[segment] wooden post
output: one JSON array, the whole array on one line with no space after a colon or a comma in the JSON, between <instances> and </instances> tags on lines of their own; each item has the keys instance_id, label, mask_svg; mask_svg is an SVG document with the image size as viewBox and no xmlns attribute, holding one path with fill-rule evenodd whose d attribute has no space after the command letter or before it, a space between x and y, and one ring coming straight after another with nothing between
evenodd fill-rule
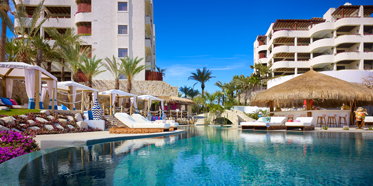
<instances>
[{"instance_id":1,"label":"wooden post","mask_svg":"<svg viewBox=\"0 0 373 186\"><path fill-rule=\"evenodd\" d=\"M151 104L151 102L149 98L148 100L148 112L150 112Z\"/></svg>"},{"instance_id":2,"label":"wooden post","mask_svg":"<svg viewBox=\"0 0 373 186\"><path fill-rule=\"evenodd\" d=\"M37 70L35 70L35 109L40 109L40 94L39 89L40 85L39 78L39 71Z\"/></svg>"},{"instance_id":3,"label":"wooden post","mask_svg":"<svg viewBox=\"0 0 373 186\"><path fill-rule=\"evenodd\" d=\"M110 109L109 110L110 114L108 114L112 116L112 106L113 108L112 103L112 94L110 94Z\"/></svg>"},{"instance_id":4,"label":"wooden post","mask_svg":"<svg viewBox=\"0 0 373 186\"><path fill-rule=\"evenodd\" d=\"M68 93L68 102L69 102L68 106L70 110L73 110L73 103L72 105L73 99L73 87L71 86L69 86Z\"/></svg>"},{"instance_id":5,"label":"wooden post","mask_svg":"<svg viewBox=\"0 0 373 186\"><path fill-rule=\"evenodd\" d=\"M352 126L354 125L355 119L355 112L354 112L356 109L356 101L354 100L352 101L350 101L350 120L349 125Z\"/></svg>"},{"instance_id":6,"label":"wooden post","mask_svg":"<svg viewBox=\"0 0 373 186\"><path fill-rule=\"evenodd\" d=\"M6 76L2 77L2 88L3 96L5 99L6 95L6 77L4 77Z\"/></svg>"},{"instance_id":7,"label":"wooden post","mask_svg":"<svg viewBox=\"0 0 373 186\"><path fill-rule=\"evenodd\" d=\"M121 113L123 113L123 106L121 104Z\"/></svg>"},{"instance_id":8,"label":"wooden post","mask_svg":"<svg viewBox=\"0 0 373 186\"><path fill-rule=\"evenodd\" d=\"M103 111L103 116L105 116L105 105L103 103L102 107Z\"/></svg>"},{"instance_id":9,"label":"wooden post","mask_svg":"<svg viewBox=\"0 0 373 186\"><path fill-rule=\"evenodd\" d=\"M85 108L84 105L84 100L85 102L84 97L84 92L82 89L81 98L81 113L84 113Z\"/></svg>"},{"instance_id":10,"label":"wooden post","mask_svg":"<svg viewBox=\"0 0 373 186\"><path fill-rule=\"evenodd\" d=\"M306 100L306 110L312 110L312 100L308 100L310 99ZM312 112L307 112L307 117L312 117Z\"/></svg>"},{"instance_id":11,"label":"wooden post","mask_svg":"<svg viewBox=\"0 0 373 186\"><path fill-rule=\"evenodd\" d=\"M53 90L52 93L53 91L52 95L53 93L52 98L52 111L54 111L55 103L55 98L56 100L55 95L55 90L56 90L53 86Z\"/></svg>"},{"instance_id":12,"label":"wooden post","mask_svg":"<svg viewBox=\"0 0 373 186\"><path fill-rule=\"evenodd\" d=\"M133 107L131 104L130 109L130 114L131 116L133 114L133 110L132 112L133 109L132 110Z\"/></svg>"}]
</instances>

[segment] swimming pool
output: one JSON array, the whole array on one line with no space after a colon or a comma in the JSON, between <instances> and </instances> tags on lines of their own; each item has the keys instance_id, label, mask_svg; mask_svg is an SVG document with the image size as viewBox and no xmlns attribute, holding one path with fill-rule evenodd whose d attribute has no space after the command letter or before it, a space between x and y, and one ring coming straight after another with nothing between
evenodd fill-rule
<instances>
[{"instance_id":1,"label":"swimming pool","mask_svg":"<svg viewBox=\"0 0 373 186\"><path fill-rule=\"evenodd\" d=\"M373 181L373 161L371 157L373 153L373 134L369 133L298 132L261 132L245 131L216 127L185 127L186 133L172 136L121 141L94 145L86 147L75 147L62 149L45 154L31 161L21 168L19 174L19 184L24 185L164 185L303 185L371 185Z\"/></svg>"}]
</instances>

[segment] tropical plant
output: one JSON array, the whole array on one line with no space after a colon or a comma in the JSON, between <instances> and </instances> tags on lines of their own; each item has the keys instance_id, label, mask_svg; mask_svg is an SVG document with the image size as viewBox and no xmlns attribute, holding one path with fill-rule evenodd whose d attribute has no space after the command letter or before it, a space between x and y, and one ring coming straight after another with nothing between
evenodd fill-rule
<instances>
[{"instance_id":1,"label":"tropical plant","mask_svg":"<svg viewBox=\"0 0 373 186\"><path fill-rule=\"evenodd\" d=\"M189 94L192 89L191 87L187 87L185 84L184 87L179 87L179 91L184 94L184 96L186 99L188 94L189 96Z\"/></svg>"},{"instance_id":2,"label":"tropical plant","mask_svg":"<svg viewBox=\"0 0 373 186\"><path fill-rule=\"evenodd\" d=\"M122 72L121 72L127 79L127 92L130 93L132 89L132 81L134 77L142 71L146 69L148 67L145 65L139 65L139 63L144 59L142 58L137 58L139 57L134 58L126 57L127 58L123 58L119 59L122 61Z\"/></svg>"},{"instance_id":3,"label":"tropical plant","mask_svg":"<svg viewBox=\"0 0 373 186\"><path fill-rule=\"evenodd\" d=\"M259 119L259 115L261 115L261 117L265 117L269 116L269 114L268 110L264 110L260 109L257 110L252 113L245 114L251 118L256 119L254 120L258 120Z\"/></svg>"},{"instance_id":4,"label":"tropical plant","mask_svg":"<svg viewBox=\"0 0 373 186\"><path fill-rule=\"evenodd\" d=\"M17 55L21 45L20 40L15 39L13 38L9 38L11 39L7 39L6 46L6 57L4 61L13 62L11 61L15 62L19 60L17 60Z\"/></svg>"},{"instance_id":5,"label":"tropical plant","mask_svg":"<svg viewBox=\"0 0 373 186\"><path fill-rule=\"evenodd\" d=\"M14 27L13 23L8 14L9 11L11 11L9 4L9 0L0 0L0 12L1 22L1 31L0 50L0 62L4 62L5 60L6 51L7 35L6 37L7 28L9 28L14 35Z\"/></svg>"},{"instance_id":6,"label":"tropical plant","mask_svg":"<svg viewBox=\"0 0 373 186\"><path fill-rule=\"evenodd\" d=\"M37 36L34 36L31 42L31 43L33 47L37 52L35 60L35 64L40 67L43 61L43 52L49 45L45 39L39 35L35 35Z\"/></svg>"},{"instance_id":7,"label":"tropical plant","mask_svg":"<svg viewBox=\"0 0 373 186\"><path fill-rule=\"evenodd\" d=\"M188 94L189 97L192 98L192 99L200 94L199 90L191 88L191 89Z\"/></svg>"},{"instance_id":8,"label":"tropical plant","mask_svg":"<svg viewBox=\"0 0 373 186\"><path fill-rule=\"evenodd\" d=\"M68 55L69 50L75 48L73 47L82 44L82 42L80 38L80 35L76 35L75 33L75 29L66 29L66 32L62 34L55 28L48 28L44 31L46 31L50 37L56 41L53 47L52 48L56 51L54 55L55 56L59 56L57 57L61 60L57 62L59 62L61 66L61 81L65 81L65 65L66 67L65 61L70 59ZM74 56L74 58L79 58L79 56ZM79 48L81 48L80 45ZM88 53L88 51L85 52Z\"/></svg>"},{"instance_id":9,"label":"tropical plant","mask_svg":"<svg viewBox=\"0 0 373 186\"><path fill-rule=\"evenodd\" d=\"M158 72L162 74L162 76L166 77L165 76L165 71L168 69L162 69L158 67L156 67L157 71Z\"/></svg>"},{"instance_id":10,"label":"tropical plant","mask_svg":"<svg viewBox=\"0 0 373 186\"><path fill-rule=\"evenodd\" d=\"M99 69L103 66L101 62L103 60L101 59L97 59L96 61L96 56L92 57L94 58L89 58L87 55L83 55L80 57L82 62L78 64L78 68L85 74L88 80L88 86L91 87L92 87L92 78L103 72L105 71Z\"/></svg>"},{"instance_id":11,"label":"tropical plant","mask_svg":"<svg viewBox=\"0 0 373 186\"><path fill-rule=\"evenodd\" d=\"M113 56L112 59L111 59L107 57L105 59L106 63L103 63L103 66L114 76L115 82L115 89L119 90L120 88L120 84L119 79L121 78L122 74L121 75L122 70L122 66L120 62L118 61L117 60L115 56Z\"/></svg>"},{"instance_id":12,"label":"tropical plant","mask_svg":"<svg viewBox=\"0 0 373 186\"><path fill-rule=\"evenodd\" d=\"M240 91L241 92L245 94L245 98L244 102L246 106L247 104L247 99L248 91L250 87L251 83L251 77L249 76L239 75L241 76L237 76L233 78L233 80L238 86L236 87L239 87ZM240 104L240 96L238 96L238 101Z\"/></svg>"},{"instance_id":13,"label":"tropical plant","mask_svg":"<svg viewBox=\"0 0 373 186\"><path fill-rule=\"evenodd\" d=\"M32 49L31 45L34 37L38 35L41 27L45 21L49 19L50 13L48 9L44 7L44 0L43 0L38 4L36 5L33 13L31 17L29 17L25 6L24 5L22 0L17 0L18 4L14 1L16 0L12 0L15 5L15 10L13 13L15 17L15 21L17 21L19 25L16 33L20 42L20 47L17 54L18 61L28 63L32 63ZM43 12L44 16L42 18Z\"/></svg>"},{"instance_id":14,"label":"tropical plant","mask_svg":"<svg viewBox=\"0 0 373 186\"><path fill-rule=\"evenodd\" d=\"M196 69L196 72L191 73L192 75L187 79L190 80L194 80L200 83L201 83L202 95L204 95L205 83L211 79L216 77L212 76L212 71L207 69L205 68L207 67L203 67L203 69Z\"/></svg>"},{"instance_id":15,"label":"tropical plant","mask_svg":"<svg viewBox=\"0 0 373 186\"><path fill-rule=\"evenodd\" d=\"M88 50L82 47L81 46L78 42L77 44L73 45L66 44L64 45L60 45L58 50L61 56L65 61L62 65L61 63L61 65L69 68L72 74L73 80L74 81L78 81L78 76L77 74L79 70L79 66L82 61L83 58L80 56L88 56Z\"/></svg>"}]
</instances>

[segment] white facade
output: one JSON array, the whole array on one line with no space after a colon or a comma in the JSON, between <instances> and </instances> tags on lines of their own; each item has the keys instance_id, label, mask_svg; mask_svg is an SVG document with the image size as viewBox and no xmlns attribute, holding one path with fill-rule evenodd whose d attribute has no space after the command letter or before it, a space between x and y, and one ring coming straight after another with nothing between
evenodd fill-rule
<instances>
[{"instance_id":1,"label":"white facade","mask_svg":"<svg viewBox=\"0 0 373 186\"><path fill-rule=\"evenodd\" d=\"M112 56L119 57L119 49L127 50L127 55L132 58L138 57L143 59L140 65L146 65L150 66L146 70L155 70L155 32L153 18L153 0L62 0L45 0L44 6L55 12L52 16L58 16L58 18L51 18L43 24L40 34L45 36L45 28L55 27L59 29L75 28L75 31L79 34L83 34L82 39L87 47L91 48L92 56L96 55L96 59L103 59L107 57L112 58ZM112 80L115 78L107 71L94 78L100 80ZM42 0L23 0L26 7L36 6ZM143 71L135 77L135 80L145 80L145 71ZM79 29L82 25L87 30ZM121 28L125 27L128 29L119 29L121 25ZM15 25L16 29L18 25L16 21Z\"/></svg>"},{"instance_id":2,"label":"white facade","mask_svg":"<svg viewBox=\"0 0 373 186\"><path fill-rule=\"evenodd\" d=\"M260 63L265 64L272 63L273 76L290 75L295 75L308 71L311 66L314 70L321 71L335 71L332 76L336 76L340 72L348 76L360 75L365 74L358 71L373 70L373 5L351 5L347 3L337 8L331 8L324 14L323 18L314 18L306 20L295 19L279 20L271 24L266 34L258 37L254 43L254 63ZM355 73L345 73L341 71L352 71ZM344 78L346 81L350 78ZM269 81L268 89L271 83Z\"/></svg>"}]
</instances>

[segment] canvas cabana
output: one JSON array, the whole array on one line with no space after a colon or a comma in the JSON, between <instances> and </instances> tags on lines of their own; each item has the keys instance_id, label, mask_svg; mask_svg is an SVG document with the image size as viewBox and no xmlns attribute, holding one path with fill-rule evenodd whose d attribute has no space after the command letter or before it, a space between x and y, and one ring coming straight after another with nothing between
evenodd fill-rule
<instances>
[{"instance_id":1,"label":"canvas cabana","mask_svg":"<svg viewBox=\"0 0 373 186\"><path fill-rule=\"evenodd\" d=\"M66 81L62 82L58 82L57 85L57 91L60 91L60 93L65 94L68 96L68 100L67 104L70 110L75 110L76 96L79 93L81 93L82 97L81 104L81 111L84 112L84 94L87 93L93 93L93 98L92 102L97 99L97 94L98 90L81 84L76 82L70 81Z\"/></svg>"},{"instance_id":2,"label":"canvas cabana","mask_svg":"<svg viewBox=\"0 0 373 186\"><path fill-rule=\"evenodd\" d=\"M42 86L42 81L46 81L47 85L46 86L50 92L51 101L50 102L50 106L54 105L52 104L54 99L56 105L56 96L52 92L56 92L56 88L57 78L48 72L44 69L38 66L28 64L21 62L0 62L0 76L2 79L2 84L3 96L10 98L12 97L13 89L13 80L25 80L26 93L29 99L29 104L28 109L43 109L43 103L41 98Z\"/></svg>"},{"instance_id":3,"label":"canvas cabana","mask_svg":"<svg viewBox=\"0 0 373 186\"><path fill-rule=\"evenodd\" d=\"M316 72L311 69L311 70L305 73L287 81L262 92L253 97L251 101L251 105L256 105L265 103L269 103L270 111L274 112L274 104L283 105L294 100L301 101L306 100L306 108L308 117L312 116L311 108L312 100L321 100L343 102L350 102L350 124L352 124L354 120L354 113L356 105L356 102L373 102L373 92L371 89L336 78L320 73Z\"/></svg>"},{"instance_id":4,"label":"canvas cabana","mask_svg":"<svg viewBox=\"0 0 373 186\"><path fill-rule=\"evenodd\" d=\"M136 95L119 90L115 89L110 90L104 91L99 93L99 96L109 97L110 99L110 115L114 115L113 114L114 109L113 106L115 102L117 96L119 99L119 104L120 106L123 102L124 98L130 98L134 99L134 106L136 109L137 111L137 103L136 99L137 95ZM130 110L131 113L129 114L132 114L132 110ZM132 104L131 105L132 107Z\"/></svg>"},{"instance_id":5,"label":"canvas cabana","mask_svg":"<svg viewBox=\"0 0 373 186\"><path fill-rule=\"evenodd\" d=\"M178 97L172 96L161 96L157 97L164 100L164 101L167 105L167 111L172 117L171 104L181 105L185 105L185 110L184 114L186 114L186 117L189 117L189 111L188 106L194 104L194 101L190 100L190 99ZM181 112L180 116L183 117L183 111L179 111ZM178 117L178 112L176 112L176 117ZM165 109L164 107L163 109Z\"/></svg>"},{"instance_id":6,"label":"canvas cabana","mask_svg":"<svg viewBox=\"0 0 373 186\"><path fill-rule=\"evenodd\" d=\"M155 97L156 96L146 95L140 95L142 96L138 96L137 99L140 100L145 101L144 113L148 107L148 117L150 114L150 108L153 100L154 101L160 101L161 103L162 113L163 115L164 101L165 100ZM134 102L131 97L131 105Z\"/></svg>"}]
</instances>

